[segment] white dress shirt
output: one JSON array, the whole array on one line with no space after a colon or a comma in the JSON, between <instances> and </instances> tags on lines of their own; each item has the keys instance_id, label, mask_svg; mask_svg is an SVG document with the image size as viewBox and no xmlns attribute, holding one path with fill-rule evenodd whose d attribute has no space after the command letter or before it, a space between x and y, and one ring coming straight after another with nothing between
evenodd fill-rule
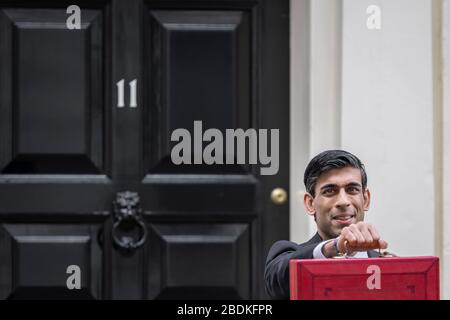
<instances>
[{"instance_id":1,"label":"white dress shirt","mask_svg":"<svg viewBox=\"0 0 450 320\"><path fill-rule=\"evenodd\" d=\"M328 242L334 240L325 240L317 245L314 250L313 253L313 258L316 259L326 259L322 251L322 247ZM357 252L353 255L351 256L346 257L348 258L368 258L368 256L367 252L363 252Z\"/></svg>"}]
</instances>

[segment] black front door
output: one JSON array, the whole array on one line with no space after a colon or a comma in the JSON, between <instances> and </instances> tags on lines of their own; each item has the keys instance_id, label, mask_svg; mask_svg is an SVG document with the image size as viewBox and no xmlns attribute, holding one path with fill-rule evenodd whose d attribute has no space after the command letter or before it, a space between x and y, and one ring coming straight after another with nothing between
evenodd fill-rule
<instances>
[{"instance_id":1,"label":"black front door","mask_svg":"<svg viewBox=\"0 0 450 320\"><path fill-rule=\"evenodd\" d=\"M289 210L282 193L271 201L271 192L276 186L288 190L289 162L288 68L289 14L288 1L273 0L247 1L177 1L112 0L79 2L81 22L80 29L68 29L67 24L69 2L0 2L0 298L191 299L265 299L263 273L265 256L273 240L288 237ZM241 160L238 148L231 157L226 140L228 130L247 132L245 162ZM212 164L206 159L208 130L223 141L223 154L218 147L211 154L217 160ZM189 133L191 148L177 153L176 132ZM257 161L250 162L250 153L256 150ZM257 149L251 149L251 137L258 142ZM268 150L266 157L260 151L265 142ZM192 163L177 164L176 156ZM272 161L264 163L272 150ZM272 172L262 173L271 166Z\"/></svg>"}]
</instances>

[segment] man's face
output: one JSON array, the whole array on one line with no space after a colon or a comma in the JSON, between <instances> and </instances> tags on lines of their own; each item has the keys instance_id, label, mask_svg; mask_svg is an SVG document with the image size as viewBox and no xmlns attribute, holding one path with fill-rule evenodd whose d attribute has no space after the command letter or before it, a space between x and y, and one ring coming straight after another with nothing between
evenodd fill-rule
<instances>
[{"instance_id":1,"label":"man's face","mask_svg":"<svg viewBox=\"0 0 450 320\"><path fill-rule=\"evenodd\" d=\"M308 214L315 216L319 234L324 239L336 238L341 232L343 228L350 225L364 220L364 212L369 209L370 201L370 193L368 189L364 190L362 188L361 173L359 169L351 167L346 167L338 169L333 169L322 174L317 180L315 187L315 195L314 199L309 193L305 193L304 202Z\"/></svg>"}]
</instances>

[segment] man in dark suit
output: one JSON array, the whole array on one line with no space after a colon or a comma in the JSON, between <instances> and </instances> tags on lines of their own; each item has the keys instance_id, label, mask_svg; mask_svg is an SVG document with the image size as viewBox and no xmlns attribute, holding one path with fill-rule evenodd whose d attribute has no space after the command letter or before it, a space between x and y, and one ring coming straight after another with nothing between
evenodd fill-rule
<instances>
[{"instance_id":1,"label":"man in dark suit","mask_svg":"<svg viewBox=\"0 0 450 320\"><path fill-rule=\"evenodd\" d=\"M289 299L289 260L296 259L331 258L344 255L355 258L367 258L380 256L373 249L387 249L387 242L382 239L373 225L364 222L364 213L369 209L370 201L370 192L367 186L367 176L364 166L358 158L351 153L341 150L328 150L319 154L312 159L305 170L304 179L306 190L304 197L304 203L307 213L314 217L317 227L317 233L307 242L300 244L284 240L275 242L268 253L265 270L265 280L266 290L273 299Z\"/></svg>"}]
</instances>

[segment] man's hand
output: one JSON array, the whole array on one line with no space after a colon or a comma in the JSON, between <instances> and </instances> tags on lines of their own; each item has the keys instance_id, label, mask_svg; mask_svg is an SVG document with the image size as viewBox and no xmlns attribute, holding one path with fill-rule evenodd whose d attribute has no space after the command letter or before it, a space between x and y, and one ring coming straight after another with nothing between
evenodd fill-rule
<instances>
[{"instance_id":1,"label":"man's hand","mask_svg":"<svg viewBox=\"0 0 450 320\"><path fill-rule=\"evenodd\" d=\"M341 235L337 239L337 246L340 252L345 252L366 251L376 249L386 249L388 245L387 242L381 239L376 229L371 224L360 221L360 222L351 225L342 229Z\"/></svg>"},{"instance_id":2,"label":"man's hand","mask_svg":"<svg viewBox=\"0 0 450 320\"><path fill-rule=\"evenodd\" d=\"M381 239L376 229L370 224L361 221L361 222L356 223L342 229L341 235L337 238L337 246L340 253L348 253L360 251L366 251L376 249L386 249L388 245L387 242ZM323 253L328 259L337 255L336 249L334 248L333 241L328 241L322 248Z\"/></svg>"}]
</instances>

